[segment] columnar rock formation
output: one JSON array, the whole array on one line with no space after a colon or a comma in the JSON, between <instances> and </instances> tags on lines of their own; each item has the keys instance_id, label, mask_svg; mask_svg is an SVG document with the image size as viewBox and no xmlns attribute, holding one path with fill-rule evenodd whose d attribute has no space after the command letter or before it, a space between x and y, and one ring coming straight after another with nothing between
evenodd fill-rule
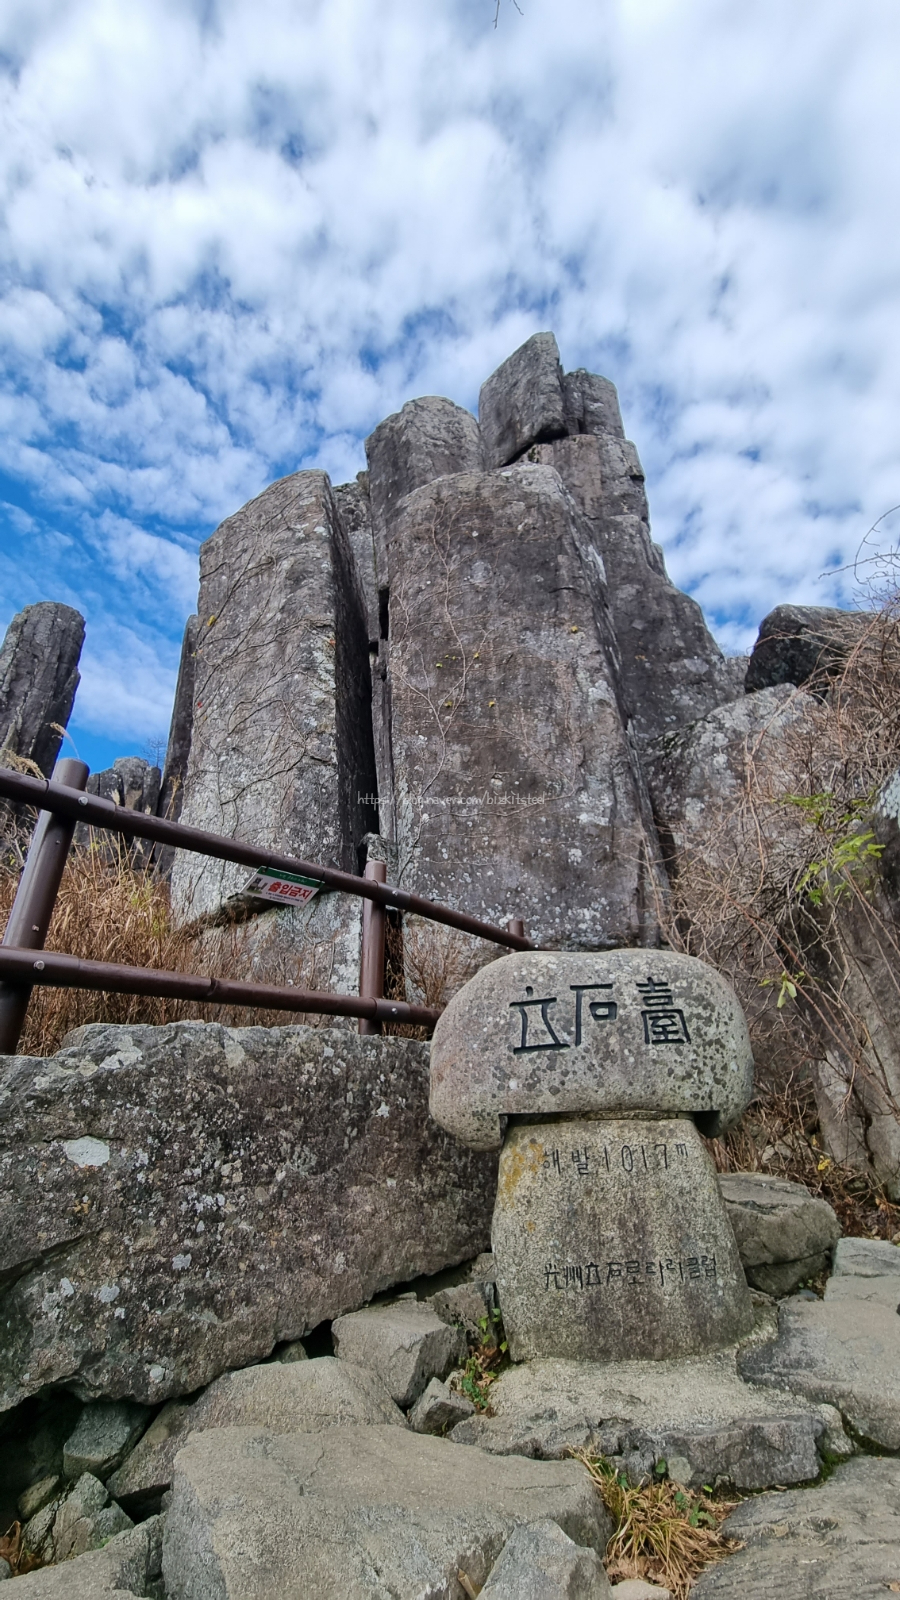
<instances>
[{"instance_id":1,"label":"columnar rock formation","mask_svg":"<svg viewBox=\"0 0 900 1600\"><path fill-rule=\"evenodd\" d=\"M738 692L697 606L673 587L649 535L641 469L634 446L625 441L614 387L586 371L563 375L554 336L538 333L501 366L482 388L478 419L445 398L418 398L379 425L367 442L368 472L334 492L323 473L301 472L273 486L219 529L203 549L197 643L183 660L178 739L192 738L184 779L183 821L358 870L368 848L387 855L399 884L498 922L520 916L538 941L572 949L656 944L664 873L640 751L647 742L703 714ZM219 863L177 862L172 886L180 917L221 917L243 874ZM341 912L349 939L339 966L349 978L355 933ZM320 937L310 921L301 941Z\"/></svg>"},{"instance_id":2,"label":"columnar rock formation","mask_svg":"<svg viewBox=\"0 0 900 1600\"><path fill-rule=\"evenodd\" d=\"M0 653L0 750L34 764L45 776L49 776L58 755L79 682L78 663L84 638L84 620L74 608L53 602L43 602L24 608L10 623Z\"/></svg>"}]
</instances>

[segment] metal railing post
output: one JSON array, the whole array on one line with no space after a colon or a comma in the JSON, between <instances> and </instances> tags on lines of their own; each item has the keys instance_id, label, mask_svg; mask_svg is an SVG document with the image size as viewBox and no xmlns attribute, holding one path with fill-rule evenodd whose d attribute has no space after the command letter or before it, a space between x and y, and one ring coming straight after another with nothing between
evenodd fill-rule
<instances>
[{"instance_id":1,"label":"metal railing post","mask_svg":"<svg viewBox=\"0 0 900 1600\"><path fill-rule=\"evenodd\" d=\"M506 925L507 931L511 934L523 939L526 937L525 930L525 922L521 919L509 919Z\"/></svg>"},{"instance_id":2,"label":"metal railing post","mask_svg":"<svg viewBox=\"0 0 900 1600\"><path fill-rule=\"evenodd\" d=\"M56 899L76 825L76 821L45 811L40 811L2 943L22 949L43 949ZM30 1000L31 986L2 982L0 986L0 1054L10 1055L16 1052ZM52 780L83 792L89 775L89 767L78 759L64 758L56 762Z\"/></svg>"},{"instance_id":3,"label":"metal railing post","mask_svg":"<svg viewBox=\"0 0 900 1600\"><path fill-rule=\"evenodd\" d=\"M386 915L384 907L368 899L364 901L362 923L360 977L360 998L382 999L384 991ZM386 864L381 861L369 861L365 868L365 878L385 884L387 876ZM358 1029L360 1035L382 1034L382 1026L380 1022L360 1017Z\"/></svg>"}]
</instances>

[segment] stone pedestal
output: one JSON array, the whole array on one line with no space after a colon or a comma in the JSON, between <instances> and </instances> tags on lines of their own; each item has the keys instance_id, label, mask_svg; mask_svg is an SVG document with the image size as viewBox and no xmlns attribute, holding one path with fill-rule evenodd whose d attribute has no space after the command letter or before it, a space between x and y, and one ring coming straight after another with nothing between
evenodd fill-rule
<instances>
[{"instance_id":1,"label":"stone pedestal","mask_svg":"<svg viewBox=\"0 0 900 1600\"><path fill-rule=\"evenodd\" d=\"M559 1357L595 1361L678 1357L702 1353L734 1342L750 1330L751 1304L733 1233L718 1187L713 1164L691 1119L681 1117L574 1119L518 1124L509 1131L502 1151L492 1233L499 1297L512 1359Z\"/></svg>"}]
</instances>

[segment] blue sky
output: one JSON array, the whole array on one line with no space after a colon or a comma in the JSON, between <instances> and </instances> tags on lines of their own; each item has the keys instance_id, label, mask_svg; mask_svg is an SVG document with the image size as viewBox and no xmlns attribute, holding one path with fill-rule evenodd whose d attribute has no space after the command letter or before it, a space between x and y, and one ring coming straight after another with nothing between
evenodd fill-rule
<instances>
[{"instance_id":1,"label":"blue sky","mask_svg":"<svg viewBox=\"0 0 900 1600\"><path fill-rule=\"evenodd\" d=\"M900 16L895 0L558 0L503 0L497 29L487 0L5 0L0 21L0 628L26 603L62 599L86 614L87 636L72 736L94 768L166 732L183 623L196 601L196 548L219 521L283 472L322 465L343 482L364 465L362 438L385 415L416 394L441 393L475 409L480 381L533 330L553 328L567 368L584 365L612 377L647 471L653 526L675 580L698 597L725 649L747 649L762 615L779 601L851 604L853 575L827 573L851 561L870 524L900 500L900 205L896 96ZM900 514L881 523L879 538L896 538Z\"/></svg>"}]
</instances>

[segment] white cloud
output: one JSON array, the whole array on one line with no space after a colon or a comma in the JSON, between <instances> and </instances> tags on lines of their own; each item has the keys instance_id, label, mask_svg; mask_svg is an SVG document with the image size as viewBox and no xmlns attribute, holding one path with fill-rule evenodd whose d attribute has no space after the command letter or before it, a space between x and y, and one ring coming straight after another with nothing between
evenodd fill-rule
<instances>
[{"instance_id":1,"label":"white cloud","mask_svg":"<svg viewBox=\"0 0 900 1600\"><path fill-rule=\"evenodd\" d=\"M676 579L699 597L729 647L746 647L762 614L780 600L846 601L852 580L818 575L851 559L866 528L900 496L896 422L900 392L898 181L894 75L900 23L895 0L869 0L861 12L835 0L607 0L529 0L522 18L506 4L495 32L493 0L447 0L439 8L386 0L223 0L196 6L178 0L37 0L7 7L0 25L0 58L11 63L0 97L0 184L7 223L0 239L0 467L62 525L67 507L83 549L85 586L94 594L103 557L103 615L125 625L135 603L160 610L169 594L173 638L192 602L193 555L183 534L201 534L279 473L317 463L346 478L363 464L361 436L414 393L445 393L474 407L480 382L531 331L553 326L567 366L587 365L614 378L646 466L654 525ZM85 689L78 702L103 714L104 692Z\"/></svg>"}]
</instances>

